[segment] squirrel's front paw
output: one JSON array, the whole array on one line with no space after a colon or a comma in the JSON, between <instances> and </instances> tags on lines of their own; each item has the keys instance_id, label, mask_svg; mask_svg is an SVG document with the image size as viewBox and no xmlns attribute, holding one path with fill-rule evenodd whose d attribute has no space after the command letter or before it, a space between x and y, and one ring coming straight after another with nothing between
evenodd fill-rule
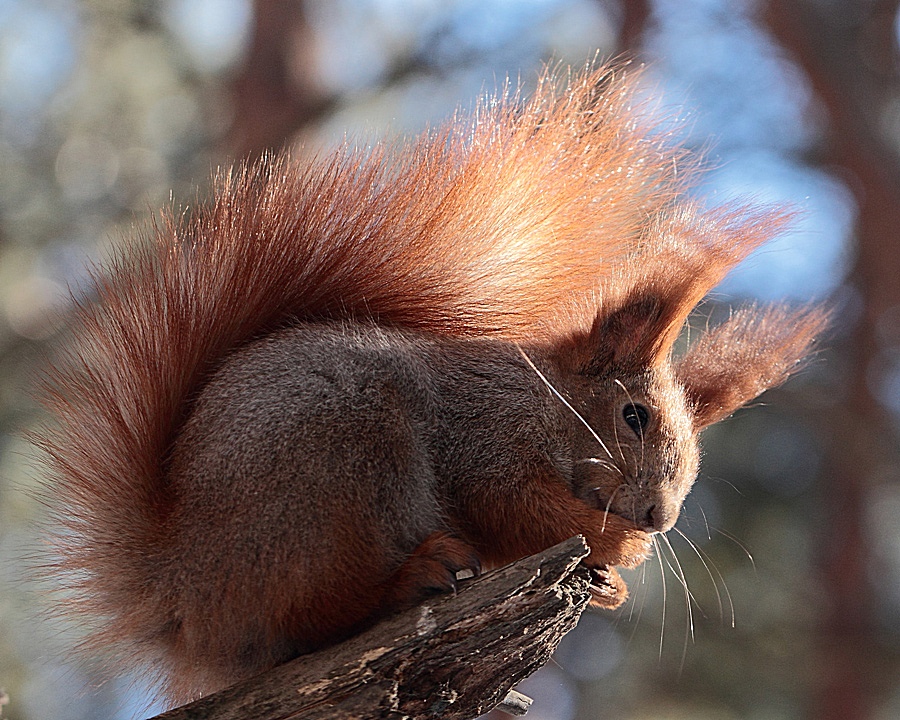
<instances>
[{"instance_id":1,"label":"squirrel's front paw","mask_svg":"<svg viewBox=\"0 0 900 720\"><path fill-rule=\"evenodd\" d=\"M447 533L435 532L426 538L396 572L392 579L388 602L394 610L415 605L427 597L457 591L457 574L465 570L476 576L481 572L480 558L469 544Z\"/></svg>"},{"instance_id":2,"label":"squirrel's front paw","mask_svg":"<svg viewBox=\"0 0 900 720\"><path fill-rule=\"evenodd\" d=\"M627 599L628 593L626 584L617 571L613 568L603 566L589 569L591 573L591 606L607 609L613 609L620 606Z\"/></svg>"},{"instance_id":3,"label":"squirrel's front paw","mask_svg":"<svg viewBox=\"0 0 900 720\"><path fill-rule=\"evenodd\" d=\"M630 568L638 567L651 553L652 541L651 535L637 528L630 522L616 515L609 514L604 516L602 524L585 533L591 552L587 564L593 568L619 566Z\"/></svg>"},{"instance_id":4,"label":"squirrel's front paw","mask_svg":"<svg viewBox=\"0 0 900 720\"><path fill-rule=\"evenodd\" d=\"M609 537L604 538L605 543L597 543L597 548L592 547L592 552L584 561L591 573L591 606L609 609L618 607L628 598L628 590L626 584L614 566L633 568L638 566L650 555L652 544L651 535L636 529L620 529L613 544L609 542Z\"/></svg>"},{"instance_id":5,"label":"squirrel's front paw","mask_svg":"<svg viewBox=\"0 0 900 720\"><path fill-rule=\"evenodd\" d=\"M610 558L611 564L628 568L635 568L645 561L651 555L652 545L652 536L640 530L631 530L626 532L617 549L618 553L618 558Z\"/></svg>"}]
</instances>

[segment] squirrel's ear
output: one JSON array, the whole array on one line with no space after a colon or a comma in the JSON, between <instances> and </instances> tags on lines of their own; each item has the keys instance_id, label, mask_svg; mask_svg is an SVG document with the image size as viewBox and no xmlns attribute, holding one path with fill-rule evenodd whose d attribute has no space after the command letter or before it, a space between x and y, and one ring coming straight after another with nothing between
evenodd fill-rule
<instances>
[{"instance_id":1,"label":"squirrel's ear","mask_svg":"<svg viewBox=\"0 0 900 720\"><path fill-rule=\"evenodd\" d=\"M695 414L695 426L701 428L721 420L768 389L777 386L802 367L815 338L827 324L828 312L817 308L792 311L782 307L759 308L752 306L737 311L726 321L706 333L676 362L676 373L685 390Z\"/></svg>"},{"instance_id":2,"label":"squirrel's ear","mask_svg":"<svg viewBox=\"0 0 900 720\"><path fill-rule=\"evenodd\" d=\"M639 369L655 365L666 358L687 316L698 300L695 292L679 292L680 288L671 287L664 293L642 293L629 299L612 311L598 313L590 333L591 340L589 344L594 353L589 365L589 370L600 371L611 366Z\"/></svg>"},{"instance_id":3,"label":"squirrel's ear","mask_svg":"<svg viewBox=\"0 0 900 720\"><path fill-rule=\"evenodd\" d=\"M739 262L752 250L776 233L787 221L789 216L775 208L721 208L716 211L704 213L686 205L677 214L663 215L653 220L643 239L643 249L616 268L599 291L603 302L591 329L591 347L595 355L587 365L589 370L601 370L611 364L638 369L666 362L688 316L707 293Z\"/></svg>"}]
</instances>

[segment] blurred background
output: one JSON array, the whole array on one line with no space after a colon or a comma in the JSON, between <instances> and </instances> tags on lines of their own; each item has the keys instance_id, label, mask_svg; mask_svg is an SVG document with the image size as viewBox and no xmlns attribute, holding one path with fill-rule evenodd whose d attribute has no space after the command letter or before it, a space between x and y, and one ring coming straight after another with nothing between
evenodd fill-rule
<instances>
[{"instance_id":1,"label":"blurred background","mask_svg":"<svg viewBox=\"0 0 900 720\"><path fill-rule=\"evenodd\" d=\"M587 614L550 664L521 687L535 699L531 720L900 719L900 490L897 443L900 420L900 94L897 0L646 0L0 0L0 686L8 695L4 719L134 718L144 703L140 680L108 682L65 657L79 631L40 620L41 591L24 580L22 557L41 543L32 524L43 510L28 494L42 472L21 433L41 419L25 388L44 347L64 334L68 292L82 292L87 268L166 203L193 203L215 167L283 145L319 150L343 138L417 132L511 77L529 85L548 58L575 64L624 52L651 66L647 77L661 106L683 120L688 145L707 151L712 168L701 191L712 204L740 196L794 205L803 212L794 229L752 257L718 290L705 312L750 299L828 300L836 310L835 324L812 365L786 386L705 433L703 471L665 554L632 574L630 603L615 613Z\"/></svg>"}]
</instances>

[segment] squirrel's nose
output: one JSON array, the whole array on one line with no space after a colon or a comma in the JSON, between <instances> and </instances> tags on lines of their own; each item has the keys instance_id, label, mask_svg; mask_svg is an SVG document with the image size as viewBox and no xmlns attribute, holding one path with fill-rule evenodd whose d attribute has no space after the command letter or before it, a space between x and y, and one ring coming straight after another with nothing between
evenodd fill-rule
<instances>
[{"instance_id":1,"label":"squirrel's nose","mask_svg":"<svg viewBox=\"0 0 900 720\"><path fill-rule=\"evenodd\" d=\"M673 511L664 504L660 503L652 503L642 511L637 512L635 518L636 522L641 529L650 532L665 532L671 529L674 525L678 515L678 511Z\"/></svg>"}]
</instances>

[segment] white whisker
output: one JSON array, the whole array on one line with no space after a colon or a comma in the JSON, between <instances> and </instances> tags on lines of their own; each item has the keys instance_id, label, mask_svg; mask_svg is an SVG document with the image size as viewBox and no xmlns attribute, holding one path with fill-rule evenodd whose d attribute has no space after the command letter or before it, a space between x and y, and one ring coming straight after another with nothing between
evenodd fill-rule
<instances>
[{"instance_id":1,"label":"white whisker","mask_svg":"<svg viewBox=\"0 0 900 720\"><path fill-rule=\"evenodd\" d=\"M742 550L750 561L754 571L756 571L755 561L750 550L735 537L726 531L714 527L715 531L730 540Z\"/></svg>"},{"instance_id":2,"label":"white whisker","mask_svg":"<svg viewBox=\"0 0 900 720\"><path fill-rule=\"evenodd\" d=\"M736 627L736 622L735 609L732 597L722 574L706 553L683 532L676 527L675 532L684 539L684 540L697 556L703 565L713 584L717 600L720 616L724 621L724 606L721 594L719 590L718 581L721 581L723 589L729 604L732 628ZM715 568L715 575L712 573Z\"/></svg>"},{"instance_id":3,"label":"white whisker","mask_svg":"<svg viewBox=\"0 0 900 720\"><path fill-rule=\"evenodd\" d=\"M611 505L616 494L622 486L620 484L611 494L607 502L604 512L604 517L602 525L600 530L601 534L605 532L606 525L610 511Z\"/></svg>"},{"instance_id":4,"label":"white whisker","mask_svg":"<svg viewBox=\"0 0 900 720\"><path fill-rule=\"evenodd\" d=\"M643 562L640 567L641 569L640 585L646 589L646 582L647 564ZM640 607L638 611L637 622L640 622L646 602L647 594L646 590L642 593L642 597ZM629 622L634 621L634 610L637 603L633 595L633 601L629 613ZM636 629L636 628L636 626L632 632L632 638Z\"/></svg>"},{"instance_id":5,"label":"white whisker","mask_svg":"<svg viewBox=\"0 0 900 720\"><path fill-rule=\"evenodd\" d=\"M680 669L683 670L684 664L686 659L688 644L695 642L693 614L693 609L692 604L696 603L696 600L690 591L687 582L682 566L667 536L661 535L662 540L668 549L671 556L671 561L667 556L666 563L681 585L684 591L684 595L686 606L686 616L685 639L683 646Z\"/></svg>"},{"instance_id":6,"label":"white whisker","mask_svg":"<svg viewBox=\"0 0 900 720\"><path fill-rule=\"evenodd\" d=\"M665 632L667 614L667 586L665 572L660 544L655 534L652 538L654 548L660 570L660 575L662 582L662 613L660 630L659 653L659 659L662 659Z\"/></svg>"},{"instance_id":7,"label":"white whisker","mask_svg":"<svg viewBox=\"0 0 900 720\"><path fill-rule=\"evenodd\" d=\"M574 461L574 465L586 463L598 465L607 469L616 471L621 474L621 470L615 465L610 462L611 461L593 457L576 460ZM596 490L600 488L592 488Z\"/></svg>"},{"instance_id":8,"label":"white whisker","mask_svg":"<svg viewBox=\"0 0 900 720\"><path fill-rule=\"evenodd\" d=\"M521 347L517 345L517 348L524 359L531 368L548 388L578 419L586 428L607 454L610 459L614 461L613 455L603 441L590 425L584 418L548 380L535 365Z\"/></svg>"},{"instance_id":9,"label":"white whisker","mask_svg":"<svg viewBox=\"0 0 900 720\"><path fill-rule=\"evenodd\" d=\"M703 518L706 529L706 533L707 539L711 541L711 532L707 516L705 512L702 507L698 504L697 506Z\"/></svg>"}]
</instances>

